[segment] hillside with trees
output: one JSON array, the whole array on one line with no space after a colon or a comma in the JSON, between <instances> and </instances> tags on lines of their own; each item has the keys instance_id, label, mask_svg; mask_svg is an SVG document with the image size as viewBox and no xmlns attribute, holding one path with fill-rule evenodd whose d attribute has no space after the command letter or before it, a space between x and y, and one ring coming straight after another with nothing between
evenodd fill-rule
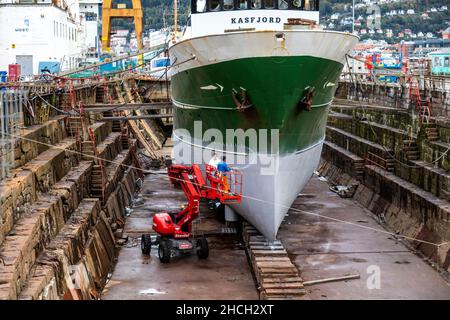
<instances>
[{"instance_id":1,"label":"hillside with trees","mask_svg":"<svg viewBox=\"0 0 450 320\"><path fill-rule=\"evenodd\" d=\"M359 32L364 29L369 30L367 19L373 12L371 9L373 5L377 5L380 10L380 28L383 33L366 34L360 35L362 39L368 38L377 39L386 39L392 42L399 40L398 33L404 33L403 39L407 40L414 39L425 38L427 33L432 33L435 38L441 38L441 32L450 26L450 5L449 1L443 0L383 0L379 1L369 0L363 1L355 0L355 19L357 22L355 28ZM352 3L348 0L322 0L320 4L321 24L325 26L329 29L341 31L351 31L352 25ZM392 38L387 39L386 30L392 30ZM424 34L422 37L416 36L420 33ZM408 34L404 34L406 29ZM412 38L415 33L416 38Z\"/></svg>"}]
</instances>

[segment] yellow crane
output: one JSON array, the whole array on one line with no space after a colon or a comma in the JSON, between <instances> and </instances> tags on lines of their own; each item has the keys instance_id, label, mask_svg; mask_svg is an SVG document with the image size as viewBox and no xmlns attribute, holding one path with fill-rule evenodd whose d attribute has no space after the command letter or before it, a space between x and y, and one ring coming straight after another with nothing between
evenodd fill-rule
<instances>
[{"instance_id":1,"label":"yellow crane","mask_svg":"<svg viewBox=\"0 0 450 320\"><path fill-rule=\"evenodd\" d=\"M111 20L115 18L133 18L134 21L136 37L138 49L140 52L143 48L142 35L142 22L143 14L142 9L141 0L132 0L132 8L126 8L126 4L117 4L117 8L112 8L112 0L103 0L102 15L102 51L107 53L110 49L110 42L111 24Z\"/></svg>"}]
</instances>

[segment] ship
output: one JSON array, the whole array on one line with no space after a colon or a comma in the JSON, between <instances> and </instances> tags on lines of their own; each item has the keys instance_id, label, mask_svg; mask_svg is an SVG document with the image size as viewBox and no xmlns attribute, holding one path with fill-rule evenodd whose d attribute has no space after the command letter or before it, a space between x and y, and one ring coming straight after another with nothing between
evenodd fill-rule
<instances>
[{"instance_id":1,"label":"ship","mask_svg":"<svg viewBox=\"0 0 450 320\"><path fill-rule=\"evenodd\" d=\"M9 65L16 65L21 80L32 80L34 75L49 72L55 74L91 64L98 61L98 47L99 32L97 26L100 15L99 6L102 2L98 0L69 0L65 1L53 0L25 1L19 0L0 0L0 17L2 24L0 32L0 71L9 71Z\"/></svg>"},{"instance_id":2,"label":"ship","mask_svg":"<svg viewBox=\"0 0 450 320\"><path fill-rule=\"evenodd\" d=\"M179 38L174 37L169 48L171 89L171 96L174 107L174 128L172 137L174 144L174 161L180 163L207 163L212 154L225 155L227 164L242 172L243 190L242 203L229 205L235 212L253 225L270 241L275 241L279 227L291 205L309 180L319 164L323 144L328 113L346 58L358 41L358 37L352 33L323 30L319 24L319 1L276 0L191 0L190 24Z\"/></svg>"}]
</instances>

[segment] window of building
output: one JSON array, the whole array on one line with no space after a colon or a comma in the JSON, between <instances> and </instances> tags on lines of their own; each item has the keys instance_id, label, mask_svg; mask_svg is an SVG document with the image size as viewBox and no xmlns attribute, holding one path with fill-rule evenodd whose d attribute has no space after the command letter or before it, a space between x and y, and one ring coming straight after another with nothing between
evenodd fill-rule
<instances>
[{"instance_id":1,"label":"window of building","mask_svg":"<svg viewBox=\"0 0 450 320\"><path fill-rule=\"evenodd\" d=\"M313 10L313 5L312 1L308 0L304 0L304 5L303 10Z\"/></svg>"},{"instance_id":2,"label":"window of building","mask_svg":"<svg viewBox=\"0 0 450 320\"><path fill-rule=\"evenodd\" d=\"M302 8L302 2L305 0L301 1L303 0L293 0L292 3L292 9L294 9L301 10Z\"/></svg>"},{"instance_id":3,"label":"window of building","mask_svg":"<svg viewBox=\"0 0 450 320\"><path fill-rule=\"evenodd\" d=\"M237 0L237 9L247 9L247 0Z\"/></svg>"},{"instance_id":4,"label":"window of building","mask_svg":"<svg viewBox=\"0 0 450 320\"><path fill-rule=\"evenodd\" d=\"M261 9L262 5L261 4L261 0L251 0L251 9Z\"/></svg>"},{"instance_id":5,"label":"window of building","mask_svg":"<svg viewBox=\"0 0 450 320\"><path fill-rule=\"evenodd\" d=\"M275 0L263 0L265 10L266 9L274 9L275 7Z\"/></svg>"},{"instance_id":6,"label":"window of building","mask_svg":"<svg viewBox=\"0 0 450 320\"><path fill-rule=\"evenodd\" d=\"M209 10L212 11L219 11L220 9L220 1L218 0L210 0L209 3Z\"/></svg>"},{"instance_id":7,"label":"window of building","mask_svg":"<svg viewBox=\"0 0 450 320\"><path fill-rule=\"evenodd\" d=\"M86 21L97 21L97 14L92 12L87 12L86 11L85 16ZM206 4L206 1L205 2Z\"/></svg>"},{"instance_id":8,"label":"window of building","mask_svg":"<svg viewBox=\"0 0 450 320\"><path fill-rule=\"evenodd\" d=\"M193 0L196 2L192 5L196 7L193 11L194 12L199 12L197 13L206 12L206 0Z\"/></svg>"},{"instance_id":9,"label":"window of building","mask_svg":"<svg viewBox=\"0 0 450 320\"><path fill-rule=\"evenodd\" d=\"M317 11L319 10L319 0L191 0L192 13L213 12L224 10L228 11L231 10L260 9L300 10ZM97 14L90 12L86 12L85 15L87 21L92 21L97 20Z\"/></svg>"},{"instance_id":10,"label":"window of building","mask_svg":"<svg viewBox=\"0 0 450 320\"><path fill-rule=\"evenodd\" d=\"M436 67L439 67L440 65L440 58L439 57L435 57L434 59L434 63Z\"/></svg>"},{"instance_id":11,"label":"window of building","mask_svg":"<svg viewBox=\"0 0 450 320\"><path fill-rule=\"evenodd\" d=\"M224 2L223 6L224 10L233 10L234 8L234 0L224 0Z\"/></svg>"},{"instance_id":12,"label":"window of building","mask_svg":"<svg viewBox=\"0 0 450 320\"><path fill-rule=\"evenodd\" d=\"M288 9L289 5L287 0L278 0L278 9Z\"/></svg>"}]
</instances>

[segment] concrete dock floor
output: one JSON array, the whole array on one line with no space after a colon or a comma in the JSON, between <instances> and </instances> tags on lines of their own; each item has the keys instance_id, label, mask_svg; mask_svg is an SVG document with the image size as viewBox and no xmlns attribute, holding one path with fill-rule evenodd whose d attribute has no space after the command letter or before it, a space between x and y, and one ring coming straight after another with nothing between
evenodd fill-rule
<instances>
[{"instance_id":1,"label":"concrete dock floor","mask_svg":"<svg viewBox=\"0 0 450 320\"><path fill-rule=\"evenodd\" d=\"M306 286L311 299L450 299L450 286L439 273L418 256L407 249L404 245L388 234L370 230L295 211L291 209L281 227L278 234L291 259L300 270L304 281L341 276L347 274L359 273L360 279L326 283ZM294 203L294 208L355 223L362 226L385 230L372 217L371 213L351 200L340 198L337 194L330 191L328 183L314 175ZM374 276L379 271L379 290Z\"/></svg>"},{"instance_id":2,"label":"concrete dock floor","mask_svg":"<svg viewBox=\"0 0 450 320\"><path fill-rule=\"evenodd\" d=\"M257 299L258 295L250 268L248 264L246 254L239 237L232 234L221 234L223 225L214 214L210 213L206 210L202 210L202 217L197 228L207 235L210 248L210 254L208 260L199 260L196 255L192 255L175 258L168 264L160 263L157 253L157 247L153 247L150 257L141 254L140 243L140 237L143 232L151 232L151 213L165 211L176 208L181 204L186 202L184 194L180 189L176 189L169 183L166 173L160 175L148 175L141 191L142 197L126 221L123 235L128 235L131 240L120 249L118 260L111 279L107 284L102 295L102 299L107 300L130 299L134 300L151 299L173 299L177 300L194 299Z\"/></svg>"},{"instance_id":3,"label":"concrete dock floor","mask_svg":"<svg viewBox=\"0 0 450 320\"><path fill-rule=\"evenodd\" d=\"M302 213L291 209L285 219L279 231L279 235L291 259L299 269L304 281L333 277L356 273L360 275L358 279L305 286L309 294L305 299L450 299L450 286L433 268L390 235ZM140 254L140 233L151 231L151 213L176 208L185 201L183 191L173 188L163 171L161 175L148 175L141 191L141 199L137 199L135 208L127 219L124 232L131 240L121 248L113 274L102 295L102 299L257 299L258 295L242 244L238 236L221 233L222 224L213 213L203 212L199 228L208 235L210 246L210 257L206 260L200 260L194 255L174 259L170 264L160 264L155 246L150 257ZM293 208L352 222L362 226L384 230L372 217L371 213L349 199L344 199L329 190L328 184L314 175L294 203ZM378 269L380 277L380 288L368 289L367 280L376 287L375 273Z\"/></svg>"}]
</instances>

